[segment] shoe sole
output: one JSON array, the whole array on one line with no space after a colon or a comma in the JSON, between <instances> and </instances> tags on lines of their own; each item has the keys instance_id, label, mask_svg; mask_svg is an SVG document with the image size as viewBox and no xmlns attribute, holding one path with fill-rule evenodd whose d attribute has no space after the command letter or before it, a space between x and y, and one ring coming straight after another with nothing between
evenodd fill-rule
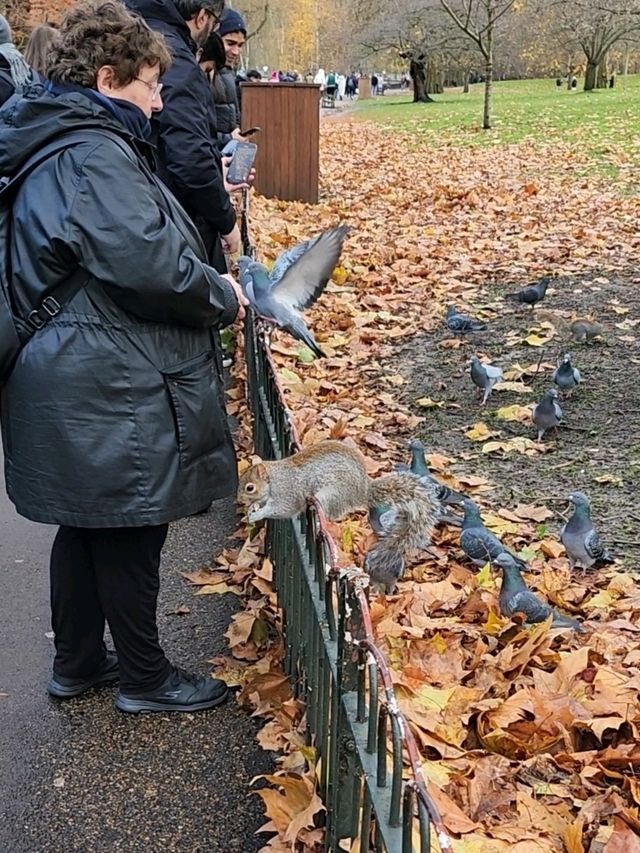
<instances>
[{"instance_id":1,"label":"shoe sole","mask_svg":"<svg viewBox=\"0 0 640 853\"><path fill-rule=\"evenodd\" d=\"M76 687L65 686L52 679L47 686L47 691L49 695L55 698L64 699L74 698L81 695L89 690L93 688L105 686L115 683L119 680L119 673L116 673Z\"/></svg>"},{"instance_id":2,"label":"shoe sole","mask_svg":"<svg viewBox=\"0 0 640 853\"><path fill-rule=\"evenodd\" d=\"M156 702L147 700L128 698L119 695L116 697L115 704L116 708L126 713L143 713L166 712L176 711L181 712L187 712L211 709L223 703L228 699L229 690L217 698L196 703L184 704L172 704L161 702Z\"/></svg>"}]
</instances>

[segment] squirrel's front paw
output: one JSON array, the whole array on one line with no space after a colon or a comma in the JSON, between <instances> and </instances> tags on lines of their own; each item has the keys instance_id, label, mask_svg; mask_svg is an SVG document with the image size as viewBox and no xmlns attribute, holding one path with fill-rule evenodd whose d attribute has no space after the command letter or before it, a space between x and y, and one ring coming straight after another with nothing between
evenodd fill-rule
<instances>
[{"instance_id":1,"label":"squirrel's front paw","mask_svg":"<svg viewBox=\"0 0 640 853\"><path fill-rule=\"evenodd\" d=\"M254 524L263 519L262 508L257 504L253 504L249 509L247 513L247 520L249 524Z\"/></svg>"}]
</instances>

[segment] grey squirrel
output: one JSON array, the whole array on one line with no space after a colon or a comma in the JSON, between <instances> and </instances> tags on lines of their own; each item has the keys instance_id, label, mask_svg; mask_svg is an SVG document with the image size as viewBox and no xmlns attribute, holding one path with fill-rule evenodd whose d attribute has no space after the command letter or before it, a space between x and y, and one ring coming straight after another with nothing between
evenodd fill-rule
<instances>
[{"instance_id":1,"label":"grey squirrel","mask_svg":"<svg viewBox=\"0 0 640 853\"><path fill-rule=\"evenodd\" d=\"M349 513L362 508L376 509L387 508L394 510L394 522L365 557L365 567L373 580L392 589L404 568L403 554L407 551L426 548L430 543L432 532L440 517L441 509L434 486L408 473L396 473L372 479L367 474L363 458L358 451L338 441L326 440L306 448L290 457L276 461L261 461L254 464L241 476L238 489L238 503L249 506L247 517L250 523L269 518L276 519L292 518L304 510L309 498L316 498L329 520L339 520Z\"/></svg>"},{"instance_id":2,"label":"grey squirrel","mask_svg":"<svg viewBox=\"0 0 640 853\"><path fill-rule=\"evenodd\" d=\"M603 335L604 331L604 326L599 322L586 317L580 318L576 318L569 322L557 312L549 311L539 311L537 317L541 321L550 323L559 334L569 336L581 343L589 342L595 338Z\"/></svg>"}]
</instances>

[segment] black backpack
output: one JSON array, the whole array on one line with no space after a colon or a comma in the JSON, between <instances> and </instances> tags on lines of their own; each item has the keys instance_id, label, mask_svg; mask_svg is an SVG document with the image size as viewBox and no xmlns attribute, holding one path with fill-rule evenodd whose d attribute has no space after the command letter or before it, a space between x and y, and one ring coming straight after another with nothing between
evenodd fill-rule
<instances>
[{"instance_id":1,"label":"black backpack","mask_svg":"<svg viewBox=\"0 0 640 853\"><path fill-rule=\"evenodd\" d=\"M9 285L11 275L9 259L10 249L12 207L17 191L29 174L50 157L72 146L106 136L117 142L119 146L126 148L126 144L113 132L86 129L68 132L56 138L31 157L13 177L0 179L0 387L8 379L18 354L31 337L61 311L64 306L86 282L87 272L79 266L35 307L24 317L15 313Z\"/></svg>"}]
</instances>

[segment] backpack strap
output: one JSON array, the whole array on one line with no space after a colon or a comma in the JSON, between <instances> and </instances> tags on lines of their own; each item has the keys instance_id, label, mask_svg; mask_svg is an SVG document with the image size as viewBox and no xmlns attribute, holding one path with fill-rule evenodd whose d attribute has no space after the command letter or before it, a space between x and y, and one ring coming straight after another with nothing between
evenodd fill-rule
<instances>
[{"instance_id":1,"label":"backpack strap","mask_svg":"<svg viewBox=\"0 0 640 853\"><path fill-rule=\"evenodd\" d=\"M0 198L4 201L15 194L28 176L48 159L56 154L76 145L107 137L118 145L128 157L132 157L131 149L120 136L107 130L86 128L67 132L55 138L27 160L20 170L12 177L0 179ZM44 297L39 306L28 313L26 320L15 318L23 346L32 335L60 313L64 307L83 286L87 277L87 272L79 265L71 274L56 286L54 293Z\"/></svg>"}]
</instances>

